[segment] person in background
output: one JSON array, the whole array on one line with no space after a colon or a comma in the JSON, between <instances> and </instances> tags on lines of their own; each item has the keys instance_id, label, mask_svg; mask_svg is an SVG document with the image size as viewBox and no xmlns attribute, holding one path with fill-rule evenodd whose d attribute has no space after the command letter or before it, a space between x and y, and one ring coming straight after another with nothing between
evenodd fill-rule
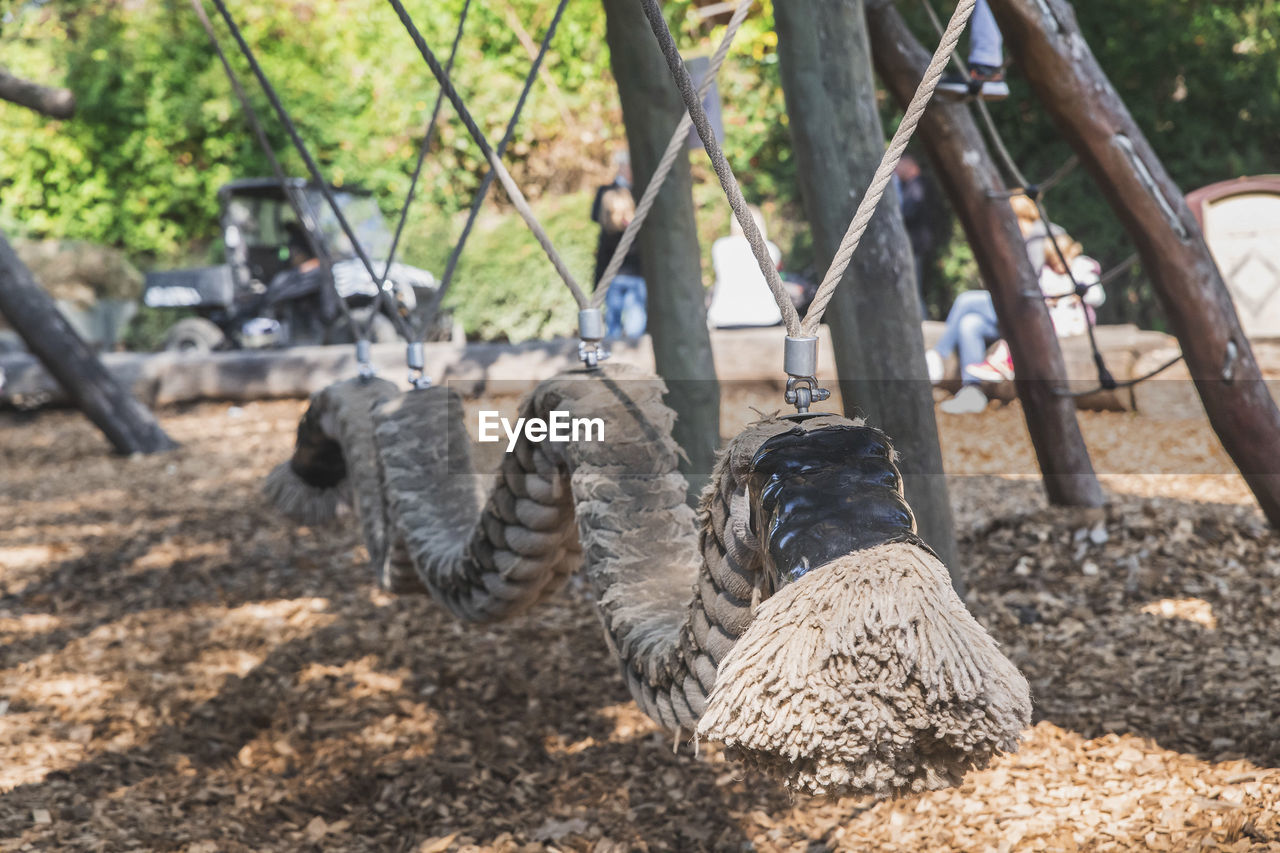
<instances>
[{"instance_id":1,"label":"person in background","mask_svg":"<svg viewBox=\"0 0 1280 853\"><path fill-rule=\"evenodd\" d=\"M1069 337L1085 333L1093 319L1092 310L1106 300L1100 283L1100 266L1097 261L1083 254L1083 247L1060 227L1046 222L1040 216L1038 207L1027 196L1014 196L1010 201L1026 244L1029 258L1042 292L1046 297L1057 337ZM939 406L942 411L952 414L976 413L985 410L988 401L980 386L980 382L1010 380L1015 374L1008 345L1001 337L990 292L983 290L960 293L949 313L945 331L938 344L925 353L931 382L938 383L943 377L945 358L957 353L961 366L962 387L956 395ZM1076 292L1076 283L1086 289L1082 294ZM988 357L987 350L993 343L998 343ZM1053 241L1063 253L1060 258Z\"/></svg>"},{"instance_id":2,"label":"person in background","mask_svg":"<svg viewBox=\"0 0 1280 853\"><path fill-rule=\"evenodd\" d=\"M715 279L707 315L709 325L716 328L753 327L778 325L782 320L782 315L767 284L751 247L736 217L732 217L730 223L730 235L716 240L712 247L712 257ZM754 205L749 205L750 213L765 242L775 267L781 267L781 250L769 240L762 211Z\"/></svg>"},{"instance_id":3,"label":"person in background","mask_svg":"<svg viewBox=\"0 0 1280 853\"><path fill-rule=\"evenodd\" d=\"M1096 318L1094 309L1105 302L1105 293L1100 283L1101 267L1098 261L1083 254L1082 245L1065 233L1055 237L1062 256L1050 246L1038 281L1045 299L1057 338L1068 338L1086 334ZM1007 342L1001 339L981 363L966 365L966 374L983 381L997 382L1014 379L1014 366Z\"/></svg>"},{"instance_id":4,"label":"person in background","mask_svg":"<svg viewBox=\"0 0 1280 853\"><path fill-rule=\"evenodd\" d=\"M928 319L927 307L924 288L925 274L936 243L934 228L934 217L932 193L918 161L911 154L903 156L895 170L894 181L898 191L902 215L911 246L914 260L921 318Z\"/></svg>"},{"instance_id":5,"label":"person in background","mask_svg":"<svg viewBox=\"0 0 1280 853\"><path fill-rule=\"evenodd\" d=\"M977 0L970 22L969 74L968 78L957 72L951 72L942 78L937 87L936 91L946 97L958 100L966 98L975 93L984 100L1000 100L1008 97L1009 89L1003 74L1003 38L988 4L987 0Z\"/></svg>"},{"instance_id":6,"label":"person in background","mask_svg":"<svg viewBox=\"0 0 1280 853\"><path fill-rule=\"evenodd\" d=\"M644 334L647 324L647 290L642 270L638 240L633 242L615 276L609 283L605 301L606 335L611 338L637 339ZM635 204L630 189L630 166L626 153L620 153L615 159L618 169L613 181L598 188L591 211L592 220L600 227L596 250L594 282L600 282L625 230L635 216Z\"/></svg>"},{"instance_id":7,"label":"person in background","mask_svg":"<svg viewBox=\"0 0 1280 853\"><path fill-rule=\"evenodd\" d=\"M926 351L926 361L930 379L935 385L943 380L945 360L956 353L960 362L962 387L956 395L940 404L940 410L949 414L977 413L985 410L988 401L980 386L982 380L971 372L968 366L980 364L986 360L987 348L1001 336L990 292L984 290L973 290L959 294L949 311L943 335L934 347Z\"/></svg>"}]
</instances>

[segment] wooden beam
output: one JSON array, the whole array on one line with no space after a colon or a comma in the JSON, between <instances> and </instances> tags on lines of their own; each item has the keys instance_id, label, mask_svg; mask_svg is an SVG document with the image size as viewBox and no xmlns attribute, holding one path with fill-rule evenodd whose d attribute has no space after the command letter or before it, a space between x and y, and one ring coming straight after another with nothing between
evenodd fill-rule
<instances>
[{"instance_id":1,"label":"wooden beam","mask_svg":"<svg viewBox=\"0 0 1280 853\"><path fill-rule=\"evenodd\" d=\"M122 454L149 453L172 449L178 446L166 434L150 412L107 372L93 351L78 335L57 309L53 300L35 281L30 272L21 262L4 236L0 233L0 312L59 383L76 406L101 429L116 450Z\"/></svg>"},{"instance_id":2,"label":"wooden beam","mask_svg":"<svg viewBox=\"0 0 1280 853\"><path fill-rule=\"evenodd\" d=\"M1269 394L1226 287L1189 207L1083 39L1071 5L1063 0L989 0L1005 38L1005 45L1067 142L1072 146L1135 244L1183 354L1213 428L1250 487L1271 524L1280 528L1280 412Z\"/></svg>"},{"instance_id":3,"label":"wooden beam","mask_svg":"<svg viewBox=\"0 0 1280 853\"><path fill-rule=\"evenodd\" d=\"M641 256L648 294L648 329L653 341L657 371L670 389L666 401L678 414L673 436L689 458L681 465L694 493L709 479L719 445L719 389L708 331L690 170L687 156L677 159L640 233ZM640 5L632 0L604 0L611 64L619 92L633 171L635 195L638 201L684 112L684 104Z\"/></svg>"},{"instance_id":4,"label":"wooden beam","mask_svg":"<svg viewBox=\"0 0 1280 853\"><path fill-rule=\"evenodd\" d=\"M1103 504L1103 496L1077 421L1075 400L1058 392L1067 389L1065 362L1014 214L1006 199L990 197L1006 189L969 107L935 99L924 115L918 131L937 176L961 222L994 303L1001 331L1010 347L1016 369L1015 384L1050 502L1058 505L1096 507ZM911 99L930 59L930 53L916 40L894 5L887 3L869 3L867 16L876 68L885 86L903 109Z\"/></svg>"},{"instance_id":5,"label":"wooden beam","mask_svg":"<svg viewBox=\"0 0 1280 853\"><path fill-rule=\"evenodd\" d=\"M961 588L955 556L952 514L944 478L931 389L928 384L913 258L895 195L885 195L825 315L830 326L845 414L863 417L892 436L899 451L906 496L917 517L920 533L953 571L953 581ZM866 27L861 0L788 0L774 4L780 68L804 208L812 232L816 257L823 266L832 258L883 154L885 139L879 118Z\"/></svg>"},{"instance_id":6,"label":"wooden beam","mask_svg":"<svg viewBox=\"0 0 1280 853\"><path fill-rule=\"evenodd\" d=\"M15 76L0 67L0 99L28 108L52 118L65 119L71 118L75 110L75 97L69 89L41 85Z\"/></svg>"}]
</instances>

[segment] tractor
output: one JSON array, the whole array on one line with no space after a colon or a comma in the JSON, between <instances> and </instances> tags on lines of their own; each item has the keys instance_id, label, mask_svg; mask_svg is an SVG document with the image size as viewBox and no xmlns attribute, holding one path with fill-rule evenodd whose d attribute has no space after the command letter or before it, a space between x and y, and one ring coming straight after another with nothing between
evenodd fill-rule
<instances>
[{"instance_id":1,"label":"tractor","mask_svg":"<svg viewBox=\"0 0 1280 853\"><path fill-rule=\"evenodd\" d=\"M186 310L190 314L175 322L165 335L164 350L195 352L351 343L356 339L353 320L371 342L388 342L400 339L390 312L396 312L420 329L419 314L431 300L439 284L430 272L396 262L386 272L382 296L317 185L300 179L253 178L228 182L218 193L225 262L216 266L147 273L143 297L145 306ZM377 274L382 275L393 238L372 195L359 189L333 187L332 193ZM441 337L437 328L428 337Z\"/></svg>"}]
</instances>

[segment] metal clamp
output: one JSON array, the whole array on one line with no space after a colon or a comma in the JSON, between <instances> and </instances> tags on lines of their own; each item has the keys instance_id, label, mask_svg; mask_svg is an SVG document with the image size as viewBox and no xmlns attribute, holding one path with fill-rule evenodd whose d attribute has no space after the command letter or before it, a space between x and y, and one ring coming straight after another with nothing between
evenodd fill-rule
<instances>
[{"instance_id":1,"label":"metal clamp","mask_svg":"<svg viewBox=\"0 0 1280 853\"><path fill-rule=\"evenodd\" d=\"M416 389L423 389L431 387L431 382L425 371L425 365L424 344L419 341L413 341L408 344L406 352L406 361L409 369L408 380L411 386Z\"/></svg>"},{"instance_id":2,"label":"metal clamp","mask_svg":"<svg viewBox=\"0 0 1280 853\"><path fill-rule=\"evenodd\" d=\"M578 357L589 370L597 369L601 361L609 358L611 352L604 346L605 326L602 312L596 307L579 310L579 338Z\"/></svg>"},{"instance_id":3,"label":"metal clamp","mask_svg":"<svg viewBox=\"0 0 1280 853\"><path fill-rule=\"evenodd\" d=\"M811 403L829 400L830 392L826 389L820 387L815 375L817 371L818 338L814 336L798 338L787 336L784 343L784 370L788 375L784 398L787 403L794 405L798 413L808 413Z\"/></svg>"},{"instance_id":4,"label":"metal clamp","mask_svg":"<svg viewBox=\"0 0 1280 853\"><path fill-rule=\"evenodd\" d=\"M371 362L371 346L369 341L364 339L359 339L356 343L356 357L358 365L358 377L363 381L368 381L376 376L376 371Z\"/></svg>"},{"instance_id":5,"label":"metal clamp","mask_svg":"<svg viewBox=\"0 0 1280 853\"><path fill-rule=\"evenodd\" d=\"M811 376L806 377L790 376L787 381L784 397L787 403L794 405L798 414L807 414L812 403L826 401L830 396L830 392L826 389L819 387L816 378Z\"/></svg>"}]
</instances>

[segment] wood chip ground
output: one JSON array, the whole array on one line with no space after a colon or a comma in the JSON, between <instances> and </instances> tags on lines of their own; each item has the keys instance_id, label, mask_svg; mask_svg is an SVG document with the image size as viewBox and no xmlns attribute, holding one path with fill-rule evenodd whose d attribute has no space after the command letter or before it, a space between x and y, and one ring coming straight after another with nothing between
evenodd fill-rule
<instances>
[{"instance_id":1,"label":"wood chip ground","mask_svg":"<svg viewBox=\"0 0 1280 853\"><path fill-rule=\"evenodd\" d=\"M263 474L290 451L301 402L202 405L161 413L183 450L150 458L114 458L99 435L74 412L0 418L0 850L185 850L595 851L1242 851L1280 851L1280 547L1204 422L1152 421L1124 414L1082 413L1082 424L1111 498L1106 510L1088 513L1046 508L1017 406L939 420L975 613L1030 678L1037 720L1021 749L952 790L891 802L800 800L703 748L674 748L630 702L581 586L514 623L481 628L457 623L428 601L375 592L350 525L301 530L274 516L258 493ZM776 400L732 391L725 396L726 432Z\"/></svg>"}]
</instances>

